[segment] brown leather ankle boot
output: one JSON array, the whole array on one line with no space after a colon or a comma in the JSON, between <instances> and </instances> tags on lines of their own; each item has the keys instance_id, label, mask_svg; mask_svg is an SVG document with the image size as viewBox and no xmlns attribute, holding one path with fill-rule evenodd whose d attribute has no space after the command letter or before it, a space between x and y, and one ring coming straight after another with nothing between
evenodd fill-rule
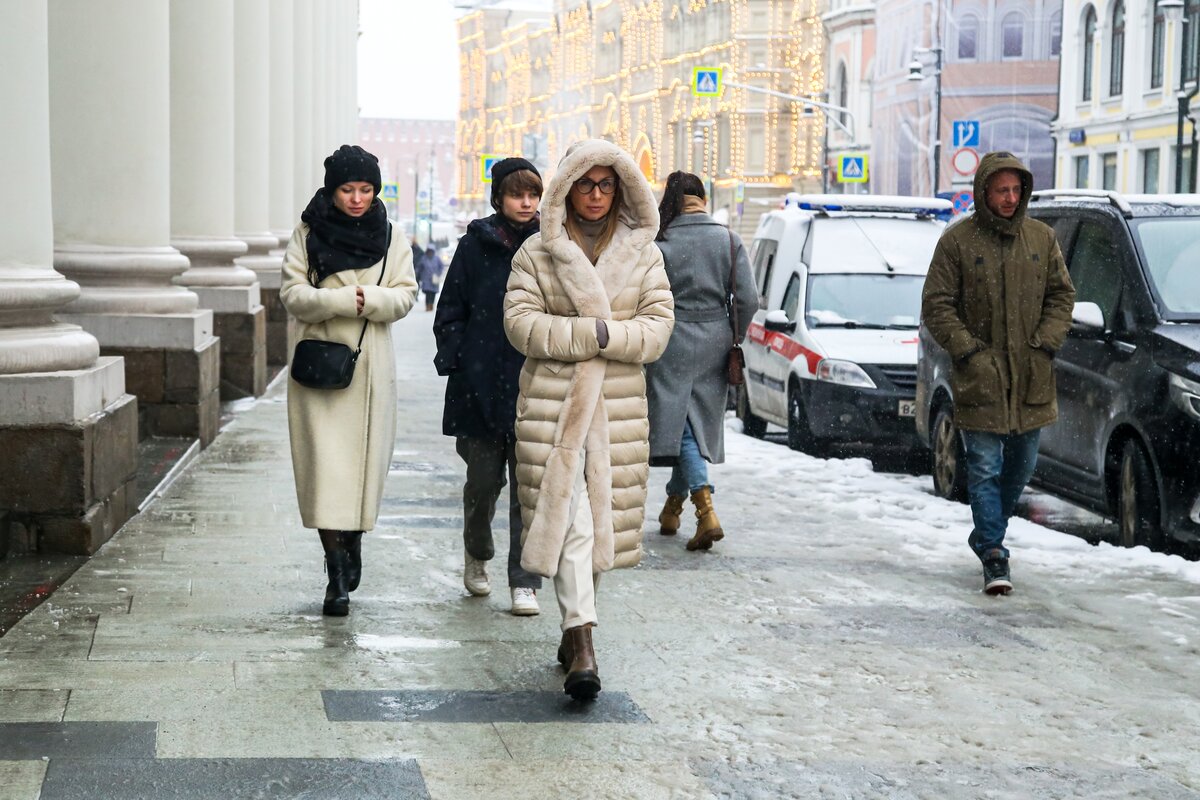
<instances>
[{"instance_id":1,"label":"brown leather ankle boot","mask_svg":"<svg viewBox=\"0 0 1200 800\"><path fill-rule=\"evenodd\" d=\"M691 494L691 499L696 508L695 513L698 521L696 533L686 545L686 549L690 551L711 549L713 543L722 539L724 535L720 522L714 510L710 487L703 487Z\"/></svg>"},{"instance_id":2,"label":"brown leather ankle boot","mask_svg":"<svg viewBox=\"0 0 1200 800\"><path fill-rule=\"evenodd\" d=\"M672 494L667 496L666 502L663 509L658 518L660 525L660 534L664 536L674 536L678 531L681 524L681 517L684 507L685 496Z\"/></svg>"},{"instance_id":3,"label":"brown leather ankle boot","mask_svg":"<svg viewBox=\"0 0 1200 800\"><path fill-rule=\"evenodd\" d=\"M601 689L601 685L592 643L591 624L585 624L567 630L571 651L571 663L564 684L564 691L577 701L592 701Z\"/></svg>"}]
</instances>

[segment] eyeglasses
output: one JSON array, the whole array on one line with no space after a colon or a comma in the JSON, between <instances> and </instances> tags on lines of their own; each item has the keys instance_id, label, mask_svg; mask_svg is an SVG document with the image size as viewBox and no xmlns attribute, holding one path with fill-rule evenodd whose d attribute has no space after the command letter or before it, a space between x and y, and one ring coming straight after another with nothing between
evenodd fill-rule
<instances>
[{"instance_id":1,"label":"eyeglasses","mask_svg":"<svg viewBox=\"0 0 1200 800\"><path fill-rule=\"evenodd\" d=\"M597 182L585 177L579 179L573 184L575 190L579 193L584 195L591 194L595 188L599 188L602 194L611 195L615 191L617 184L615 180L610 178L606 178Z\"/></svg>"}]
</instances>

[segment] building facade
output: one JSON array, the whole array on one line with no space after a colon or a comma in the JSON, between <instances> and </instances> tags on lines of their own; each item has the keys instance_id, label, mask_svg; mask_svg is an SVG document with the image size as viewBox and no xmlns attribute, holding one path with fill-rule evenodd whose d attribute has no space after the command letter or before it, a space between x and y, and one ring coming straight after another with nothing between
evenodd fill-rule
<instances>
[{"instance_id":1,"label":"building facade","mask_svg":"<svg viewBox=\"0 0 1200 800\"><path fill-rule=\"evenodd\" d=\"M456 122L451 120L360 118L358 122L358 144L379 158L384 188L384 197L391 217L400 222L410 235L413 231L414 211L424 220L452 217L457 156L456 143Z\"/></svg>"},{"instance_id":2,"label":"building facade","mask_svg":"<svg viewBox=\"0 0 1200 800\"><path fill-rule=\"evenodd\" d=\"M651 183L661 184L672 170L683 169L703 175L711 182L713 210L739 217L739 209L756 220L761 206L789 190L821 188L824 116L806 111L802 98L821 99L824 91L824 37L818 0L599 0L557 0L544 11L516 3L497 2L465 14L459 21L461 99L458 136L459 158L458 196L465 209L483 210L487 190L480 171L480 156L526 153L551 168L574 140L590 137L606 138L629 150ZM720 97L695 96L692 85L695 68L720 68L726 88Z\"/></svg>"},{"instance_id":3,"label":"building facade","mask_svg":"<svg viewBox=\"0 0 1200 800\"><path fill-rule=\"evenodd\" d=\"M954 3L919 0L876 0L876 17L888 23L878 27L873 65L872 192L918 196L971 190L976 155L1004 149L1020 157L1033 171L1037 188L1053 186L1053 142L1050 133L1058 102L1058 71L1063 32L1061 0L962 0ZM919 80L912 80L914 62L920 65Z\"/></svg>"},{"instance_id":4,"label":"building facade","mask_svg":"<svg viewBox=\"0 0 1200 800\"><path fill-rule=\"evenodd\" d=\"M848 110L842 113L834 112L837 121L831 120L826 131L825 186L831 191L854 192L867 189L870 183L870 161L868 165L867 183L840 183L834 178L839 155L870 152L873 108L873 83L876 43L875 0L830 0L822 17L828 42L826 67L827 85L825 96L829 104Z\"/></svg>"},{"instance_id":5,"label":"building facade","mask_svg":"<svg viewBox=\"0 0 1200 800\"><path fill-rule=\"evenodd\" d=\"M1195 192L1195 151L1194 99L1197 89L1197 46L1200 41L1200 4L1194 0L1167 10L1149 0L1086 2L1072 0L1066 6L1063 34L1063 64L1058 119L1053 129L1057 148L1057 187L1110 190L1135 193Z\"/></svg>"},{"instance_id":6,"label":"building facade","mask_svg":"<svg viewBox=\"0 0 1200 800\"><path fill-rule=\"evenodd\" d=\"M0 171L12 185L38 189L11 193L0 214L0 449L8 455L0 474L0 552L30 550L90 554L136 510L134 486L139 435L183 436L207 445L217 434L220 399L263 394L268 361L287 360L286 318L278 304L280 252L320 179L322 159L338 144L355 138L357 3L326 3L309 0L207 0L202 4L181 0L23 0L4 4L0 17L0 52L14 68L0 72L0 103L6 111Z\"/></svg>"}]
</instances>

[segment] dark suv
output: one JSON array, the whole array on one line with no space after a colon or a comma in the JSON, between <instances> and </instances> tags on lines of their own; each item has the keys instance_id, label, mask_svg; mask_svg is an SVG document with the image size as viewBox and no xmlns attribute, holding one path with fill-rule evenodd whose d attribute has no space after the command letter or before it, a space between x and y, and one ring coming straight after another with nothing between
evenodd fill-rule
<instances>
[{"instance_id":1,"label":"dark suv","mask_svg":"<svg viewBox=\"0 0 1200 800\"><path fill-rule=\"evenodd\" d=\"M1027 213L1054 228L1077 292L1071 332L1055 360L1059 420L1042 431L1034 483L1045 490L1118 521L1121 545L1161 547L1168 537L1189 544L1200 543L1200 195L1122 195L1110 192L1054 190L1034 193ZM942 497L966 500L965 469L961 441L954 424L954 401L949 384L949 357L921 326L916 394L918 437L931 448L934 491Z\"/></svg>"}]
</instances>

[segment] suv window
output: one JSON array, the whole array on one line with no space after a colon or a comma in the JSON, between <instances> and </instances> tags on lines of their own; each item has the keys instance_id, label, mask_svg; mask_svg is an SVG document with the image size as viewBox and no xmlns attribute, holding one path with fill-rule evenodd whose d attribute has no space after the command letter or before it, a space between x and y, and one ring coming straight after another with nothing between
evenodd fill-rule
<instances>
[{"instance_id":1,"label":"suv window","mask_svg":"<svg viewBox=\"0 0 1200 800\"><path fill-rule=\"evenodd\" d=\"M1106 323L1110 327L1116 313L1123 287L1122 271L1115 241L1110 228L1096 221L1087 220L1081 223L1070 258L1069 271L1076 290L1075 302L1092 302L1097 304L1103 312Z\"/></svg>"},{"instance_id":2,"label":"suv window","mask_svg":"<svg viewBox=\"0 0 1200 800\"><path fill-rule=\"evenodd\" d=\"M765 239L760 242L754 255L754 274L758 290L760 308L767 309L767 294L778 244L775 240Z\"/></svg>"},{"instance_id":3,"label":"suv window","mask_svg":"<svg viewBox=\"0 0 1200 800\"><path fill-rule=\"evenodd\" d=\"M793 273L786 287L781 307L790 321L795 321L797 317L798 304L799 300L800 282L799 276Z\"/></svg>"},{"instance_id":4,"label":"suv window","mask_svg":"<svg viewBox=\"0 0 1200 800\"><path fill-rule=\"evenodd\" d=\"M1200 274L1196 267L1200 260L1200 219L1192 215L1172 218L1147 218L1137 222L1135 229L1145 255L1145 262L1152 286L1167 319L1180 320L1194 320L1200 313Z\"/></svg>"}]
</instances>

